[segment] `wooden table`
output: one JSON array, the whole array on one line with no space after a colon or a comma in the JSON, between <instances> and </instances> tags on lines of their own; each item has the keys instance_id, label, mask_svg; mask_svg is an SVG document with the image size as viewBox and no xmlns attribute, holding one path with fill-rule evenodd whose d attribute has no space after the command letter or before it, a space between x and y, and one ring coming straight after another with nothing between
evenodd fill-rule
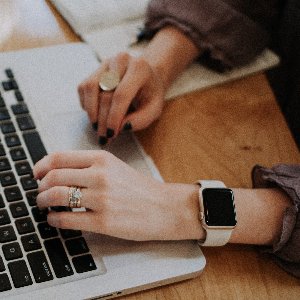
<instances>
[{"instance_id":1,"label":"wooden table","mask_svg":"<svg viewBox=\"0 0 300 300\"><path fill-rule=\"evenodd\" d=\"M300 155L292 136L277 105L271 89L264 74L258 74L250 77L205 90L192 93L167 103L161 118L148 129L138 133L138 137L147 151L151 155L166 181L191 183L198 179L221 179L230 187L251 187L250 171L255 164L267 166L282 162L291 163L300 163ZM282 299L300 299L300 281L279 268L267 257L261 254L257 247L244 245L228 245L221 248L202 249L208 262L204 272L200 277L190 280L123 297L122 299ZM41 0L5 0L0 2L0 51L5 51L66 43L80 40L61 17L49 3Z\"/></svg>"}]
</instances>

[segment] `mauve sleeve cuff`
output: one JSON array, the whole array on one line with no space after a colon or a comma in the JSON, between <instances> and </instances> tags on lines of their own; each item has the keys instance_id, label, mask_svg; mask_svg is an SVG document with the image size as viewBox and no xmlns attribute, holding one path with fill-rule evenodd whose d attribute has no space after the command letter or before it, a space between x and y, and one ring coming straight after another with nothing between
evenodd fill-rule
<instances>
[{"instance_id":1,"label":"mauve sleeve cuff","mask_svg":"<svg viewBox=\"0 0 300 300\"><path fill-rule=\"evenodd\" d=\"M300 277L300 214L299 210L300 204L300 165L296 165L278 164L271 168L267 168L257 165L252 169L252 179L254 188L259 188L278 187L284 191L290 198L293 205L285 211L282 227L282 231L278 241L275 241L271 249L266 249L266 252L271 253L276 262L285 270L295 276Z\"/></svg>"},{"instance_id":2,"label":"mauve sleeve cuff","mask_svg":"<svg viewBox=\"0 0 300 300\"><path fill-rule=\"evenodd\" d=\"M266 47L269 37L267 31L260 26L246 15L238 11L225 1L217 0L188 0L153 0L149 3L146 15L145 29L150 33L154 33L166 26L171 25L175 26L191 38L195 45L213 61L222 66L229 69L249 62Z\"/></svg>"}]
</instances>

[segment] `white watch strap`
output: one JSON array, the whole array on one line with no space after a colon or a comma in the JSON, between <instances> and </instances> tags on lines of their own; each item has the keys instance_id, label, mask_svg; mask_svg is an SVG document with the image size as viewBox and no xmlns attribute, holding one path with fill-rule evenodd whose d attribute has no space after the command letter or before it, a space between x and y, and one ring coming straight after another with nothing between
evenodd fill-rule
<instances>
[{"instance_id":1,"label":"white watch strap","mask_svg":"<svg viewBox=\"0 0 300 300\"><path fill-rule=\"evenodd\" d=\"M204 228L206 231L206 236L205 240L199 240L198 242L200 246L222 246L226 244L229 240L233 229L227 228L211 228L208 227ZM200 216L203 217L203 213L201 208L203 208L202 201L202 190L206 188L226 188L225 184L221 181L213 180L199 180L198 183L200 185L199 192L200 212ZM202 219L201 222L202 224Z\"/></svg>"},{"instance_id":2,"label":"white watch strap","mask_svg":"<svg viewBox=\"0 0 300 300\"><path fill-rule=\"evenodd\" d=\"M231 235L233 229L212 229L206 228L206 239L203 241L200 240L198 241L199 245L204 246L222 246L228 243L229 239L230 239Z\"/></svg>"}]
</instances>

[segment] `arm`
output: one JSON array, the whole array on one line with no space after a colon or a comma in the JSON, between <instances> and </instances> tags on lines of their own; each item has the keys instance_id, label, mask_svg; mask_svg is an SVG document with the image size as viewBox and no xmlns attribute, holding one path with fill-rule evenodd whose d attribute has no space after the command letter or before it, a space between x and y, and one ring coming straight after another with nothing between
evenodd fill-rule
<instances>
[{"instance_id":1,"label":"arm","mask_svg":"<svg viewBox=\"0 0 300 300\"><path fill-rule=\"evenodd\" d=\"M141 241L146 240L171 240L202 239L206 236L199 220L198 186L194 184L183 184L161 183L152 178L139 173L106 151L73 151L53 154L46 156L35 165L33 171L35 178L40 180L37 202L38 207L68 206L68 198L69 186L81 186L82 195L81 204L89 210L85 212L49 212L48 217L48 223L53 226L61 228L78 229L100 233L126 239ZM299 277L300 273L299 263L300 255L299 249L300 239L299 213L300 193L299 187L300 167L294 166L280 165L269 170L258 166L254 170L254 185L261 189L234 189L238 223L232 234L230 242L270 246L265 251L271 253L279 265L287 271ZM262 188L275 183L279 188Z\"/></svg>"},{"instance_id":2,"label":"arm","mask_svg":"<svg viewBox=\"0 0 300 300\"><path fill-rule=\"evenodd\" d=\"M40 207L57 206L68 206L68 186L81 186L83 190L82 205L91 210L89 212L79 213L66 212L62 213L51 212L48 217L49 224L57 227L79 229L102 233L127 239L142 240L165 240L200 239L204 237L205 233L200 223L199 218L198 186L194 184L181 184L161 183L151 178L144 176L116 158L111 154L104 151L76 151L49 155L38 162L34 168L34 176L41 180L39 187L40 193L37 198L37 202ZM231 239L231 243L242 243L264 245L269 245L277 239L280 234L283 215L286 209L292 205L288 197L278 189L234 189L236 210L237 210L238 222Z\"/></svg>"},{"instance_id":3,"label":"arm","mask_svg":"<svg viewBox=\"0 0 300 300\"><path fill-rule=\"evenodd\" d=\"M254 244L259 245L272 245L279 237L281 233L284 214L287 208L292 206L291 200L285 193L279 189L233 189L234 193L236 209L238 218L238 223L232 234L230 241L232 243Z\"/></svg>"},{"instance_id":4,"label":"arm","mask_svg":"<svg viewBox=\"0 0 300 300\"><path fill-rule=\"evenodd\" d=\"M230 68L244 64L250 61L266 47L268 40L268 34L266 29L258 22L243 12L251 12L257 19L264 20L269 19L268 10L273 4L257 2L257 11L244 7L244 3L233 5L224 1L215 1L207 0L203 1L191 0L164 1L152 0L147 11L146 28L149 32L155 33L154 37L146 48L144 53L138 58L122 53L105 61L99 69L87 79L80 84L78 90L82 107L87 112L91 122L97 130L100 145L104 145L112 138L116 137L123 129L141 130L147 127L161 115L165 95L169 86L174 80L195 58L204 53L217 65L219 69ZM114 92L106 93L99 91L98 83L101 75L108 69L120 73L121 81ZM133 103L136 111L129 111Z\"/></svg>"}]
</instances>

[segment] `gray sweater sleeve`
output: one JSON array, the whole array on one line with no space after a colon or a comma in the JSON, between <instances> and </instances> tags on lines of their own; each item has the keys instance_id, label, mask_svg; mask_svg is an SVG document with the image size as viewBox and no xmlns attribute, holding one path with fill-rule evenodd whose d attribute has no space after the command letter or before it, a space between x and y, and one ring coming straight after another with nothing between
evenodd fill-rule
<instances>
[{"instance_id":1,"label":"gray sweater sleeve","mask_svg":"<svg viewBox=\"0 0 300 300\"><path fill-rule=\"evenodd\" d=\"M265 48L269 40L269 34L268 27L273 19L277 12L274 3L279 0L262 0L256 1L242 0L151 0L147 10L145 26L146 30L150 33L155 33L163 27L169 25L175 26L189 36L195 44L204 54L208 59L218 63L226 69L245 64L249 62Z\"/></svg>"},{"instance_id":2,"label":"gray sweater sleeve","mask_svg":"<svg viewBox=\"0 0 300 300\"><path fill-rule=\"evenodd\" d=\"M270 169L259 166L258 165L253 168L252 175L252 179L254 188L259 188L278 187L284 191L290 198L293 205L285 211L282 227L282 231L278 240L274 242L273 247L265 249L266 252L270 253L278 265L282 267L283 269L297 277L300 277L300 210L299 212L300 204L300 165L293 165L279 164Z\"/></svg>"}]
</instances>

